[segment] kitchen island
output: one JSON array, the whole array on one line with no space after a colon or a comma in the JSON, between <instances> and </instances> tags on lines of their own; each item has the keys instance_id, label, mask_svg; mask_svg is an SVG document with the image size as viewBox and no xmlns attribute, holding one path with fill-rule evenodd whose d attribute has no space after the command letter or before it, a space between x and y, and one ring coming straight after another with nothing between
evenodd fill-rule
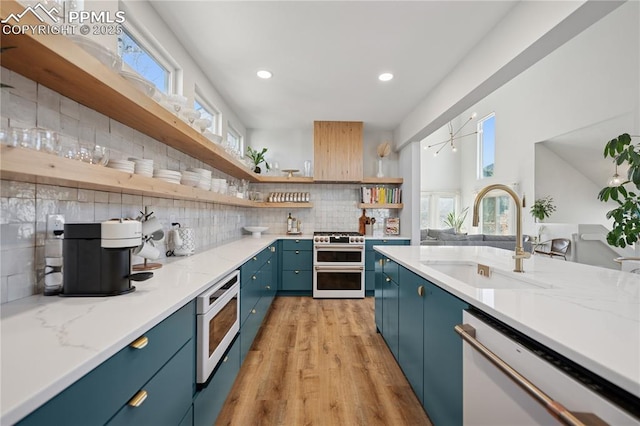
<instances>
[{"instance_id":1,"label":"kitchen island","mask_svg":"<svg viewBox=\"0 0 640 426\"><path fill-rule=\"evenodd\" d=\"M514 266L512 252L489 247L461 247L377 246L375 250L403 267L434 284L451 295L480 310L635 396L640 398L640 276L633 274L537 256L524 261L525 272L521 274L512 273ZM493 271L498 272L497 281L508 276L522 282L512 286L496 285L494 289L490 284L478 285L479 278L469 274L469 280L477 284L469 285L460 273L454 273L454 268L474 267L478 264L486 265Z\"/></svg>"}]
</instances>

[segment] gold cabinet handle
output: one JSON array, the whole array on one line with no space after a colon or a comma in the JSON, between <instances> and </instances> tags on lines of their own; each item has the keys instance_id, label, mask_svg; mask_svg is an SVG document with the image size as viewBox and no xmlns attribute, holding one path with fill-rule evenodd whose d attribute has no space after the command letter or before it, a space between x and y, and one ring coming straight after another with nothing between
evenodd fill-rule
<instances>
[{"instance_id":1,"label":"gold cabinet handle","mask_svg":"<svg viewBox=\"0 0 640 426\"><path fill-rule=\"evenodd\" d=\"M387 258L386 261L387 263L391 263L392 261L392 260Z\"/></svg>"},{"instance_id":2,"label":"gold cabinet handle","mask_svg":"<svg viewBox=\"0 0 640 426\"><path fill-rule=\"evenodd\" d=\"M300 252L301 251L297 250L296 249L295 254L299 254Z\"/></svg>"},{"instance_id":3,"label":"gold cabinet handle","mask_svg":"<svg viewBox=\"0 0 640 426\"><path fill-rule=\"evenodd\" d=\"M253 261L257 261L257 257L253 257Z\"/></svg>"},{"instance_id":4,"label":"gold cabinet handle","mask_svg":"<svg viewBox=\"0 0 640 426\"><path fill-rule=\"evenodd\" d=\"M256 280L258 278L254 275L250 278L252 278L252 280Z\"/></svg>"},{"instance_id":5,"label":"gold cabinet handle","mask_svg":"<svg viewBox=\"0 0 640 426\"><path fill-rule=\"evenodd\" d=\"M386 282L390 282L391 280L391 278L387 277L385 278Z\"/></svg>"},{"instance_id":6,"label":"gold cabinet handle","mask_svg":"<svg viewBox=\"0 0 640 426\"><path fill-rule=\"evenodd\" d=\"M267 264L271 264L271 261L269 260L268 259Z\"/></svg>"},{"instance_id":7,"label":"gold cabinet handle","mask_svg":"<svg viewBox=\"0 0 640 426\"><path fill-rule=\"evenodd\" d=\"M254 309L252 309L251 312L252 314L256 314L258 312Z\"/></svg>"},{"instance_id":8,"label":"gold cabinet handle","mask_svg":"<svg viewBox=\"0 0 640 426\"><path fill-rule=\"evenodd\" d=\"M275 253L276 249L276 248L275 246L271 246L270 249L271 252Z\"/></svg>"},{"instance_id":9,"label":"gold cabinet handle","mask_svg":"<svg viewBox=\"0 0 640 426\"><path fill-rule=\"evenodd\" d=\"M382 239L383 243L387 243L387 240L383 240Z\"/></svg>"},{"instance_id":10,"label":"gold cabinet handle","mask_svg":"<svg viewBox=\"0 0 640 426\"><path fill-rule=\"evenodd\" d=\"M228 356L225 356L222 362L224 363L228 361L229 357L228 359Z\"/></svg>"},{"instance_id":11,"label":"gold cabinet handle","mask_svg":"<svg viewBox=\"0 0 640 426\"><path fill-rule=\"evenodd\" d=\"M295 242L298 243L301 241L298 239L296 239Z\"/></svg>"},{"instance_id":12,"label":"gold cabinet handle","mask_svg":"<svg viewBox=\"0 0 640 426\"><path fill-rule=\"evenodd\" d=\"M268 285L264 288L269 289L272 287L269 285Z\"/></svg>"},{"instance_id":13,"label":"gold cabinet handle","mask_svg":"<svg viewBox=\"0 0 640 426\"><path fill-rule=\"evenodd\" d=\"M148 345L149 341L147 337L145 336L141 336L141 337L137 339L133 342L129 346L135 349L142 349Z\"/></svg>"},{"instance_id":14,"label":"gold cabinet handle","mask_svg":"<svg viewBox=\"0 0 640 426\"><path fill-rule=\"evenodd\" d=\"M422 285L418 287L417 291L419 296L424 296L424 285L423 287Z\"/></svg>"},{"instance_id":15,"label":"gold cabinet handle","mask_svg":"<svg viewBox=\"0 0 640 426\"><path fill-rule=\"evenodd\" d=\"M137 407L141 406L146 399L148 395L146 391L145 390L141 390L132 398L128 403L128 405L132 407Z\"/></svg>"},{"instance_id":16,"label":"gold cabinet handle","mask_svg":"<svg viewBox=\"0 0 640 426\"><path fill-rule=\"evenodd\" d=\"M295 270L294 272L295 274L299 274L301 272L299 270Z\"/></svg>"}]
</instances>

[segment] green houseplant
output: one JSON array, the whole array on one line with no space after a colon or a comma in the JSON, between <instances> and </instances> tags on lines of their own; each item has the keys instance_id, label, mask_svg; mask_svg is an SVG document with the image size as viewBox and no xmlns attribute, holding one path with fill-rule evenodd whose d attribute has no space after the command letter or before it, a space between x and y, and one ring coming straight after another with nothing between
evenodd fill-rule
<instances>
[{"instance_id":1,"label":"green houseplant","mask_svg":"<svg viewBox=\"0 0 640 426\"><path fill-rule=\"evenodd\" d=\"M551 196L547 196L547 197L536 199L530 210L531 215L537 220L535 221L541 221L550 216L556 209L556 207L553 203L553 199Z\"/></svg>"},{"instance_id":2,"label":"green houseplant","mask_svg":"<svg viewBox=\"0 0 640 426\"><path fill-rule=\"evenodd\" d=\"M458 216L454 211L449 213L444 221L444 225L450 227L454 229L456 234L460 233L463 224L466 218L468 211L469 207L465 207Z\"/></svg>"},{"instance_id":3,"label":"green houseplant","mask_svg":"<svg viewBox=\"0 0 640 426\"><path fill-rule=\"evenodd\" d=\"M258 174L261 173L261 169L258 165L265 161L265 165L268 171L270 167L266 161L264 155L267 151L267 148L264 148L260 151L255 150L251 147L247 147L247 155L252 161L254 165L254 172Z\"/></svg>"},{"instance_id":4,"label":"green houseplant","mask_svg":"<svg viewBox=\"0 0 640 426\"><path fill-rule=\"evenodd\" d=\"M606 217L614 221L612 229L607 235L607 241L610 245L623 248L628 245L637 244L640 238L640 143L633 144L632 137L627 132L606 143L603 156L613 158L617 166L625 164L629 166L626 180L622 180L618 186L606 186L598 193L598 199L603 202L614 201L618 204L618 207L607 212Z\"/></svg>"}]
</instances>

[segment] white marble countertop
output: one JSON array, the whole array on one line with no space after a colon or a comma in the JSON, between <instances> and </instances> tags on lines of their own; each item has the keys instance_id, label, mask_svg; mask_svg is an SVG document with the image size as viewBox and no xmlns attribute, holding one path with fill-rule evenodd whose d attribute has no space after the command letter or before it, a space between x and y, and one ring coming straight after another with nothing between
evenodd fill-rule
<instances>
[{"instance_id":1,"label":"white marble countertop","mask_svg":"<svg viewBox=\"0 0 640 426\"><path fill-rule=\"evenodd\" d=\"M136 291L126 295L114 297L82 297L74 298L33 296L2 305L0 317L1 349L1 366L0 425L13 424L73 383L200 294L212 283L222 278L276 240L287 237L264 234L262 238L247 237L188 257L169 259L161 269L154 270L154 277L146 281L134 283Z\"/></svg>"},{"instance_id":2,"label":"white marble countertop","mask_svg":"<svg viewBox=\"0 0 640 426\"><path fill-rule=\"evenodd\" d=\"M512 271L514 267L513 252L495 248L478 246L376 246L376 250L470 304L572 360L578 364L640 398L640 275L536 256L524 260L525 273L516 275L548 284L550 288L502 289L480 289L466 284L422 263L426 261L468 261L485 264L498 270Z\"/></svg>"}]
</instances>

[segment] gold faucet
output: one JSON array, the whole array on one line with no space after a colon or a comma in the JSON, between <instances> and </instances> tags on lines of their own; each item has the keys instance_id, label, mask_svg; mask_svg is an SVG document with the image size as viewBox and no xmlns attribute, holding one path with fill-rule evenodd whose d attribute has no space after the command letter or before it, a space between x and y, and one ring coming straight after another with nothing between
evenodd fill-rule
<instances>
[{"instance_id":1,"label":"gold faucet","mask_svg":"<svg viewBox=\"0 0 640 426\"><path fill-rule=\"evenodd\" d=\"M514 200L516 208L516 239L515 254L513 257L515 260L515 267L514 272L524 272L523 267L523 259L530 258L531 254L524 251L522 244L522 204L517 194L512 189L505 185L501 184L492 184L482 189L477 195L474 202L473 213L473 219L472 226L477 227L479 222L479 208L480 202L489 191L500 189L508 193Z\"/></svg>"}]
</instances>

